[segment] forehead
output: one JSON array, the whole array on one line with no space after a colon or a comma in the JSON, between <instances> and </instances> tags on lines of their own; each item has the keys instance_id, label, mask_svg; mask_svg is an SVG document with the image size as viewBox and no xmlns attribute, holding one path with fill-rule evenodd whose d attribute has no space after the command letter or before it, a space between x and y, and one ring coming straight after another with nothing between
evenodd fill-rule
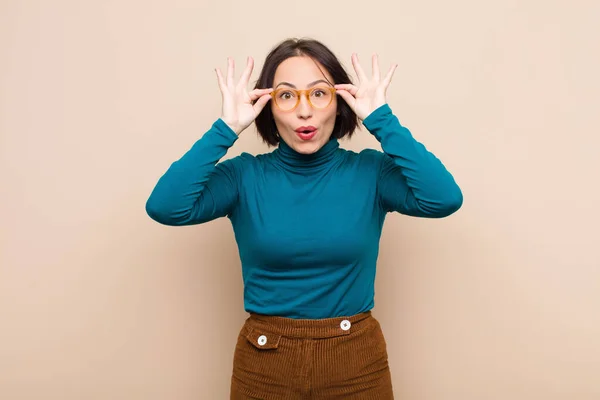
<instances>
[{"instance_id":1,"label":"forehead","mask_svg":"<svg viewBox=\"0 0 600 400\"><path fill-rule=\"evenodd\" d=\"M309 84L317 80L326 78L330 82L334 83L333 79L326 69L317 61L307 56L296 56L287 59L280 64L277 69L274 76L274 87L281 82L287 82L292 84L299 88L305 87Z\"/></svg>"}]
</instances>

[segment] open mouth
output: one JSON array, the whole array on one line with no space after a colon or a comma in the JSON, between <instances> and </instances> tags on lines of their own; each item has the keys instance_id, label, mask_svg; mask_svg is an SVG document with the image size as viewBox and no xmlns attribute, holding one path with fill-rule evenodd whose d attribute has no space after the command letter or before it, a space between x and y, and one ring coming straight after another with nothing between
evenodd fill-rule
<instances>
[{"instance_id":1,"label":"open mouth","mask_svg":"<svg viewBox=\"0 0 600 400\"><path fill-rule=\"evenodd\" d=\"M313 138L316 134L317 130L316 127L310 126L306 127L301 127L295 130L297 134L301 139L305 140L309 140Z\"/></svg>"}]
</instances>

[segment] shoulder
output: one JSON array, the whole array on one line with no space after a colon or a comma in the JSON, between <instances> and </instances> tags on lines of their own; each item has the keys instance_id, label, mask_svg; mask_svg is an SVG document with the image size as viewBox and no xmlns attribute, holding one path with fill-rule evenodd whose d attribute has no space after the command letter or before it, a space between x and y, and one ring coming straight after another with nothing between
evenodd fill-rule
<instances>
[{"instance_id":1,"label":"shoulder","mask_svg":"<svg viewBox=\"0 0 600 400\"><path fill-rule=\"evenodd\" d=\"M374 149L368 148L357 152L356 151L343 149L345 156L347 161L354 164L359 164L365 166L369 166L378 170L385 161L385 154L381 151Z\"/></svg>"},{"instance_id":2,"label":"shoulder","mask_svg":"<svg viewBox=\"0 0 600 400\"><path fill-rule=\"evenodd\" d=\"M248 174L250 171L254 171L258 169L264 169L266 165L272 157L272 153L267 153L254 155L247 152L243 152L238 155L223 161L218 164L221 168L225 168L238 175Z\"/></svg>"},{"instance_id":3,"label":"shoulder","mask_svg":"<svg viewBox=\"0 0 600 400\"><path fill-rule=\"evenodd\" d=\"M236 169L241 170L257 161L257 157L247 152L244 152L236 156L229 158L218 163L219 166Z\"/></svg>"}]
</instances>

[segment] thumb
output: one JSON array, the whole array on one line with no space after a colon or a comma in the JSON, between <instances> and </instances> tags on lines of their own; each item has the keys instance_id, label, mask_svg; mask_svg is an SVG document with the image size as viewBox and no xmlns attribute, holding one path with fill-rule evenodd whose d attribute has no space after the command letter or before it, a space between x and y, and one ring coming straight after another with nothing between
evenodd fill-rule
<instances>
[{"instance_id":1,"label":"thumb","mask_svg":"<svg viewBox=\"0 0 600 400\"><path fill-rule=\"evenodd\" d=\"M271 98L271 94L266 94L262 96L261 96L255 103L253 107L256 114L256 115L260 114L260 113L267 103Z\"/></svg>"}]
</instances>

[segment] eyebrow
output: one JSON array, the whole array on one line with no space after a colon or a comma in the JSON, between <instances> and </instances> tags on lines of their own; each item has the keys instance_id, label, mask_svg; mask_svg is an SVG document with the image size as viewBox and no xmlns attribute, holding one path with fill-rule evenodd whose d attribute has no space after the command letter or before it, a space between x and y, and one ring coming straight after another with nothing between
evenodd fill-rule
<instances>
[{"instance_id":1,"label":"eyebrow","mask_svg":"<svg viewBox=\"0 0 600 400\"><path fill-rule=\"evenodd\" d=\"M319 80L312 82L307 85L307 87L311 87L317 84L318 83L324 83L328 85L330 85L330 83L322 79L319 79ZM280 82L276 87L276 88L280 86L281 85L285 85L289 86L293 88L296 88L296 86L290 83L286 82Z\"/></svg>"}]
</instances>

